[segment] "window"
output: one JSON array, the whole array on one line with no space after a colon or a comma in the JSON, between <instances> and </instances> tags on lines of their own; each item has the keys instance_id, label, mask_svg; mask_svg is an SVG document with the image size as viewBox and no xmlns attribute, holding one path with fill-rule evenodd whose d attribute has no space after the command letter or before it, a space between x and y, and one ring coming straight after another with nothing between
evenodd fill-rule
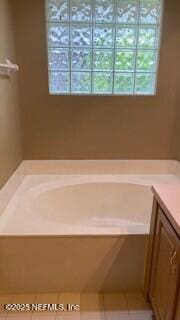
<instances>
[{"instance_id":1,"label":"window","mask_svg":"<svg viewBox=\"0 0 180 320\"><path fill-rule=\"evenodd\" d=\"M49 90L51 94L89 94L98 95L154 95L156 91L156 83L159 51L162 8L162 0L47 0L46 6L47 28L48 58L49 80Z\"/></svg>"}]
</instances>

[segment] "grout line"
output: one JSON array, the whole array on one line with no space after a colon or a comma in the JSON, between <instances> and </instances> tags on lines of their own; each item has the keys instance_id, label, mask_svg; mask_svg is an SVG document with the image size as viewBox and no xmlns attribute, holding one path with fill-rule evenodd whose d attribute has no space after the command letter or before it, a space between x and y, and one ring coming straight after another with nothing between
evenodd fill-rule
<instances>
[{"instance_id":1,"label":"grout line","mask_svg":"<svg viewBox=\"0 0 180 320\"><path fill-rule=\"evenodd\" d=\"M131 320L130 316L130 312L128 302L127 294L125 292L124 295L125 299L127 310L129 320Z\"/></svg>"},{"instance_id":2,"label":"grout line","mask_svg":"<svg viewBox=\"0 0 180 320\"><path fill-rule=\"evenodd\" d=\"M105 305L104 293L102 293L102 298L103 306L104 320L106 320L106 316Z\"/></svg>"}]
</instances>

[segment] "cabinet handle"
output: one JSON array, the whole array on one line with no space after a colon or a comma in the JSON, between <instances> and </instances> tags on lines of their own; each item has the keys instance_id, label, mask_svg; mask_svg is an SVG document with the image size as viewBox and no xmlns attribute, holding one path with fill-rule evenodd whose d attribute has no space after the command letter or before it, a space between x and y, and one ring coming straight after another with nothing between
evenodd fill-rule
<instances>
[{"instance_id":1,"label":"cabinet handle","mask_svg":"<svg viewBox=\"0 0 180 320\"><path fill-rule=\"evenodd\" d=\"M172 267L172 272L174 273L176 270L176 261L177 251L175 250L171 257L170 262L170 263Z\"/></svg>"}]
</instances>

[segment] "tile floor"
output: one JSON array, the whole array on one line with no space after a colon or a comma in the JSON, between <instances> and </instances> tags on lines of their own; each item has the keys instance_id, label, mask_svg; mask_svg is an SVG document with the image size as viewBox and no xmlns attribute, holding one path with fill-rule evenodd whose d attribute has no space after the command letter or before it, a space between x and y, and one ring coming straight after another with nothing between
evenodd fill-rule
<instances>
[{"instance_id":1,"label":"tile floor","mask_svg":"<svg viewBox=\"0 0 180 320\"><path fill-rule=\"evenodd\" d=\"M82 294L74 293L65 293L63 294L40 294L34 295L30 294L24 295L0 295L0 320L12 319L13 320L152 320L152 312L149 305L144 300L143 296L137 293L131 294L123 294L119 293L113 294L102 294L86 293ZM6 303L23 304L31 304L36 303L43 304L67 304L71 303L80 306L80 312L78 311L70 312L72 311L60 312L62 311L54 312L46 312L42 311L36 312L11 312L5 311L3 307Z\"/></svg>"}]
</instances>

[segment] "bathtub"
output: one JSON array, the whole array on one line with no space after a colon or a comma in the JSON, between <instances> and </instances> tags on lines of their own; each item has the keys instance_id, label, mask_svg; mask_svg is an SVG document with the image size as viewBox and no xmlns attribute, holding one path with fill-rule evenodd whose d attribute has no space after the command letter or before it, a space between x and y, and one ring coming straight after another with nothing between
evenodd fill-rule
<instances>
[{"instance_id":1,"label":"bathtub","mask_svg":"<svg viewBox=\"0 0 180 320\"><path fill-rule=\"evenodd\" d=\"M63 292L95 292L99 291L108 292L125 291L132 292L143 291L145 265L150 222L153 199L151 191L151 185L159 183L179 183L180 181L176 175L166 171L154 172L144 171L138 174L133 174L130 170L125 172L115 171L112 175L110 169L100 173L89 169L90 173L73 170L61 172L46 169L40 170L36 166L27 170L27 164L26 169L18 186L9 199L0 217L0 293Z\"/></svg>"}]
</instances>

